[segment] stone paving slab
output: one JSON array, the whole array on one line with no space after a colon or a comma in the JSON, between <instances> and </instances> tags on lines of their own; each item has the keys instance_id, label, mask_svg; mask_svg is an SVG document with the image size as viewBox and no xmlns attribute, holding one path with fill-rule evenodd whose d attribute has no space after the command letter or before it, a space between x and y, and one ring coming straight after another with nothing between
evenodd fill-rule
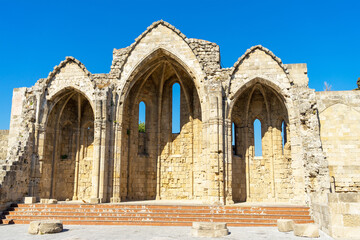
<instances>
[{"instance_id":1,"label":"stone paving slab","mask_svg":"<svg viewBox=\"0 0 360 240\"><path fill-rule=\"evenodd\" d=\"M230 227L229 229L230 235L219 238L197 238L191 236L191 227L164 227L142 226L96 226L70 225L64 226L64 231L56 234L42 235L31 235L27 233L28 225L23 225L19 224L15 225L0 225L0 232L1 240L51 240L94 240L109 239L144 240L162 240L185 239L225 239L229 240L242 239L250 239L255 240L260 239L275 240L302 239L306 240L311 238L296 237L292 232L283 233L278 231L276 227ZM321 240L327 240L334 239L320 231L320 238L315 238Z\"/></svg>"}]
</instances>

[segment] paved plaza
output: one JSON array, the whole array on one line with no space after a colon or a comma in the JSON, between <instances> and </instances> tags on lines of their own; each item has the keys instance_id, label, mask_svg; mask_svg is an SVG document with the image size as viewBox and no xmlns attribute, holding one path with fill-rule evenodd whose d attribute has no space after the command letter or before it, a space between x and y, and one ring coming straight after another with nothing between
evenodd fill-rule
<instances>
[{"instance_id":1,"label":"paved plaza","mask_svg":"<svg viewBox=\"0 0 360 240\"><path fill-rule=\"evenodd\" d=\"M123 239L130 240L134 239L159 240L186 239L208 239L206 238L196 238L190 236L191 227L166 227L144 226L88 226L72 225L64 226L64 231L56 234L40 235L31 235L27 233L28 225L16 224L18 225L0 225L0 232L1 240L31 240L35 239L42 240L84 240L107 239ZM310 239L308 238L295 237L292 232L286 233L278 232L277 228L273 227L229 227L230 234L228 236L220 238L212 238L215 239L226 239L230 240L241 239L249 239L253 240L258 239L278 240L299 239ZM320 238L315 239L327 240L334 239L320 231Z\"/></svg>"}]
</instances>

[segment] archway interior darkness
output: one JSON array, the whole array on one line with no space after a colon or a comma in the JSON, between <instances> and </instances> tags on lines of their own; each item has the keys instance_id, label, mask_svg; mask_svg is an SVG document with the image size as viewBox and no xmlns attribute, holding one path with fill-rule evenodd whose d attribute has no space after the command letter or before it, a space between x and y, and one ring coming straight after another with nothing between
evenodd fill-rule
<instances>
[{"instance_id":1,"label":"archway interior darkness","mask_svg":"<svg viewBox=\"0 0 360 240\"><path fill-rule=\"evenodd\" d=\"M44 145L44 155L41 164L42 172L40 186L40 194L42 198L55 198L59 200L74 199L90 199L91 189L91 181L93 158L94 126L94 114L91 106L88 100L80 93L73 90L66 90L58 95L53 101L49 102L52 108L47 120Z\"/></svg>"},{"instance_id":2,"label":"archway interior darkness","mask_svg":"<svg viewBox=\"0 0 360 240\"><path fill-rule=\"evenodd\" d=\"M132 85L125 99L122 115L122 131L121 150L121 196L122 200L178 199L192 199L194 179L193 172L193 166L198 157L200 150L201 128L201 111L199 98L192 78L178 62L161 51L157 51L140 65L137 74L132 81ZM145 132L139 132L139 105L142 101L146 106Z\"/></svg>"},{"instance_id":3,"label":"archway interior darkness","mask_svg":"<svg viewBox=\"0 0 360 240\"><path fill-rule=\"evenodd\" d=\"M293 196L291 185L292 177L290 145L288 141L289 132L289 128L284 128L289 120L286 107L282 98L274 89L264 84L256 83L243 91L241 95L237 98L232 110L231 120L234 124L232 130L233 139L232 172L232 180L233 198L234 202L286 202ZM288 139L283 149L284 136Z\"/></svg>"}]
</instances>

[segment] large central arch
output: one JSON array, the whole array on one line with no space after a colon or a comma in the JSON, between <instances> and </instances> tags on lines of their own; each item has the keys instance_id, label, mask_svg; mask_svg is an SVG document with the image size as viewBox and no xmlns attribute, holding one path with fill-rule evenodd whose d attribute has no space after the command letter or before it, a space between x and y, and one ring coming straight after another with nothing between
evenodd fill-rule
<instances>
[{"instance_id":1,"label":"large central arch","mask_svg":"<svg viewBox=\"0 0 360 240\"><path fill-rule=\"evenodd\" d=\"M120 165L121 173L120 190L121 200L172 199L192 199L194 195L194 165L199 157L201 146L201 105L193 78L186 69L187 67L182 64L168 52L162 49L158 49L141 62L135 70L127 86L122 94L123 102L119 108L119 118L121 122L121 137L119 145L121 145L121 161ZM176 83L180 85L180 99L181 105L180 110L180 133L172 133L172 86ZM139 102L145 102L146 108L145 133L139 133Z\"/></svg>"}]
</instances>

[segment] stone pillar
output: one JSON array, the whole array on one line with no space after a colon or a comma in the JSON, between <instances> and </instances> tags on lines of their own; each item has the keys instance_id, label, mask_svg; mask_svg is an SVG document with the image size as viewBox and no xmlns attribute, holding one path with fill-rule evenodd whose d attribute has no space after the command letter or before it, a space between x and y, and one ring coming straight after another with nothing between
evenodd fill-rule
<instances>
[{"instance_id":1,"label":"stone pillar","mask_svg":"<svg viewBox=\"0 0 360 240\"><path fill-rule=\"evenodd\" d=\"M74 185L73 200L78 200L78 188L79 170L80 152L80 142L81 124L81 97L79 93L78 96L78 125L76 131L76 153L75 166Z\"/></svg>"},{"instance_id":2,"label":"stone pillar","mask_svg":"<svg viewBox=\"0 0 360 240\"><path fill-rule=\"evenodd\" d=\"M210 89L208 93L209 97L208 110L207 116L208 116L206 127L206 132L204 137L207 144L208 149L206 158L204 158L208 160L205 163L207 167L206 172L207 177L206 178L208 193L208 203L219 203L224 204L224 160L223 131L222 108L222 99L221 84L216 84Z\"/></svg>"},{"instance_id":3,"label":"stone pillar","mask_svg":"<svg viewBox=\"0 0 360 240\"><path fill-rule=\"evenodd\" d=\"M35 196L36 180L35 181L36 175L36 167L38 163L38 153L37 155L38 150L39 136L40 121L39 117L40 113L40 94L36 94L36 115L34 137L34 142L32 151L33 151L31 162L30 176L29 189L29 193L28 191L29 196Z\"/></svg>"},{"instance_id":4,"label":"stone pillar","mask_svg":"<svg viewBox=\"0 0 360 240\"><path fill-rule=\"evenodd\" d=\"M122 130L121 132L122 126L117 123L115 123L115 127L113 128L115 132L114 139L115 137L114 150L114 160L113 181L113 195L111 199L111 203L116 203L121 202L121 191L120 187L121 177L121 144Z\"/></svg>"},{"instance_id":5,"label":"stone pillar","mask_svg":"<svg viewBox=\"0 0 360 240\"><path fill-rule=\"evenodd\" d=\"M76 130L76 152L75 167L74 184L73 200L78 200L78 188L79 180L78 182L79 176L79 163L81 155L80 152L80 127L79 125L78 128ZM80 123L78 124L80 125Z\"/></svg>"},{"instance_id":6,"label":"stone pillar","mask_svg":"<svg viewBox=\"0 0 360 240\"><path fill-rule=\"evenodd\" d=\"M94 152L92 172L92 187L90 203L98 203L100 202L99 195L99 187L100 167L101 149L102 125L102 121L101 117L102 113L102 101L100 100L96 100L95 103L95 111L94 132Z\"/></svg>"},{"instance_id":7,"label":"stone pillar","mask_svg":"<svg viewBox=\"0 0 360 240\"><path fill-rule=\"evenodd\" d=\"M107 188L107 167L108 163L106 157L106 146L108 134L107 133L107 117L106 119L107 114L106 110L107 110L106 104L106 100L102 100L102 112L101 127L101 131L100 152L100 158L99 179L99 198L100 202L105 202L107 197L106 198Z\"/></svg>"},{"instance_id":8,"label":"stone pillar","mask_svg":"<svg viewBox=\"0 0 360 240\"><path fill-rule=\"evenodd\" d=\"M55 189L56 183L54 177L55 179L56 173L57 168L56 170L57 165L56 156L58 156L57 152L59 148L59 137L61 132L58 128L58 126L56 126L54 136L53 148L52 163L51 181L50 194L49 198L54 198L55 193Z\"/></svg>"},{"instance_id":9,"label":"stone pillar","mask_svg":"<svg viewBox=\"0 0 360 240\"><path fill-rule=\"evenodd\" d=\"M232 195L232 124L231 119L225 119L224 126L224 153L225 173L225 203L228 204L232 204L234 203Z\"/></svg>"},{"instance_id":10,"label":"stone pillar","mask_svg":"<svg viewBox=\"0 0 360 240\"><path fill-rule=\"evenodd\" d=\"M40 197L40 181L43 169L42 170L43 164L44 151L45 131L45 127L42 125L44 124L39 124L39 125L36 131L37 131L38 134L36 139L37 159L34 176L36 178L34 179L35 183L34 190L33 189L34 196L36 196Z\"/></svg>"}]
</instances>

